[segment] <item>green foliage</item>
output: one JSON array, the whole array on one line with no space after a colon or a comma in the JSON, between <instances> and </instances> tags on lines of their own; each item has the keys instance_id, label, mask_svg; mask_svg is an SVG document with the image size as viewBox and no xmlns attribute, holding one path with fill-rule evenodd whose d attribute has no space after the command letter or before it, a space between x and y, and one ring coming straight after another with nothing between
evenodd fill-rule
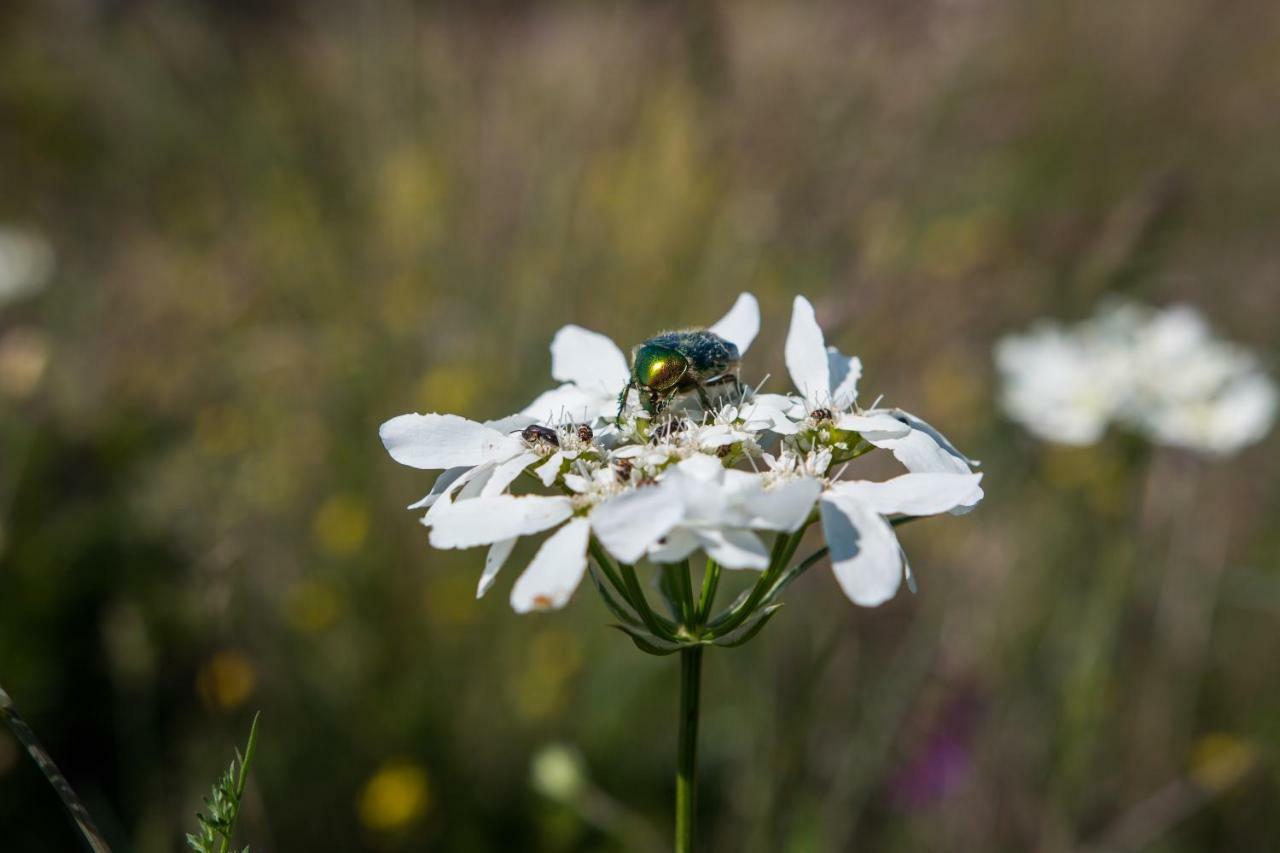
<instances>
[{"instance_id":1,"label":"green foliage","mask_svg":"<svg viewBox=\"0 0 1280 853\"><path fill-rule=\"evenodd\" d=\"M258 730L259 714L255 714L243 756L237 748L235 758L226 771L214 784L210 796L203 799L209 814L196 813L200 826L198 833L188 833L186 837L189 846L198 853L228 853L241 807L249 770L254 755ZM245 847L240 853L249 853L249 847Z\"/></svg>"}]
</instances>

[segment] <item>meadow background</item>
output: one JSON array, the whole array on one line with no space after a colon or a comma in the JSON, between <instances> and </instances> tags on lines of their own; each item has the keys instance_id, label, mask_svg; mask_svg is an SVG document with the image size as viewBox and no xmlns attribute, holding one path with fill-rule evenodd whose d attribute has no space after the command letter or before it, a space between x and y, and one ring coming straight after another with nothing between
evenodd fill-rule
<instances>
[{"instance_id":1,"label":"meadow background","mask_svg":"<svg viewBox=\"0 0 1280 853\"><path fill-rule=\"evenodd\" d=\"M1218 461L1113 437L1086 451L1040 445L999 413L990 351L996 338L1043 315L1080 318L1107 292L1201 307L1222 334L1258 348L1274 366L1280 339L1280 4L1199 0L875 0L853 4L22 0L0 6L0 223L39 229L58 253L54 279L40 295L0 307L0 677L120 851L176 851L204 792L262 709L262 740L242 830L255 851L650 851L669 833L677 665L636 653L587 586L565 612L516 618L506 602L513 571L483 601L473 598L483 552L435 553L406 505L426 492L431 477L393 464L377 440L378 423L406 410L504 416L550 386L548 341L571 321L630 344L663 327L714 321L743 289L759 295L766 321L743 371L785 389L781 350L793 294L814 298L829 341L865 359L864 403L879 395L930 420L984 465L988 498L974 515L915 524L901 531L921 588L873 611L851 606L826 570L809 573L759 639L707 657L701 806L709 851L1264 851L1280 840L1280 437ZM0 735L0 849L72 851L76 840L36 769ZM555 741L579 750L594 788L570 802L531 787L530 757Z\"/></svg>"}]
</instances>

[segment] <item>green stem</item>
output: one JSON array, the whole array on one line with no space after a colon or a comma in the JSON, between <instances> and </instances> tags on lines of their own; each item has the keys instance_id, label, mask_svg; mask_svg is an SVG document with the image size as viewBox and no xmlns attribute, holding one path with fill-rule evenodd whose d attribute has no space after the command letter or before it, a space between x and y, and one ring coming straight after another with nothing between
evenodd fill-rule
<instances>
[{"instance_id":1,"label":"green stem","mask_svg":"<svg viewBox=\"0 0 1280 853\"><path fill-rule=\"evenodd\" d=\"M701 593L697 610L697 619L699 627L705 625L712 609L720 577L720 566L716 561L708 559L703 577Z\"/></svg>"},{"instance_id":2,"label":"green stem","mask_svg":"<svg viewBox=\"0 0 1280 853\"><path fill-rule=\"evenodd\" d=\"M48 782L58 795L63 806L78 829L82 842L91 853L110 853L110 848L95 825L88 811L29 726L18 713L7 693L0 686L0 716L42 772Z\"/></svg>"},{"instance_id":3,"label":"green stem","mask_svg":"<svg viewBox=\"0 0 1280 853\"><path fill-rule=\"evenodd\" d=\"M693 646L681 650L681 685L676 790L675 853L693 853L696 833L696 776L702 646Z\"/></svg>"},{"instance_id":4,"label":"green stem","mask_svg":"<svg viewBox=\"0 0 1280 853\"><path fill-rule=\"evenodd\" d=\"M593 535L589 540L589 550L592 556L610 583L623 598L634 607L634 603L630 601L630 597L620 576L612 561Z\"/></svg>"},{"instance_id":5,"label":"green stem","mask_svg":"<svg viewBox=\"0 0 1280 853\"><path fill-rule=\"evenodd\" d=\"M694 596L689 564L687 559L677 566L678 580L680 586L683 621L685 625L690 631L694 631L698 626L697 622L698 606Z\"/></svg>"},{"instance_id":6,"label":"green stem","mask_svg":"<svg viewBox=\"0 0 1280 853\"><path fill-rule=\"evenodd\" d=\"M770 562L745 601L711 623L712 634L717 637L726 635L741 625L754 611L764 597L772 588L779 577L794 555L807 528L807 524L792 534L779 533L775 540Z\"/></svg>"},{"instance_id":7,"label":"green stem","mask_svg":"<svg viewBox=\"0 0 1280 853\"><path fill-rule=\"evenodd\" d=\"M628 599L650 632L657 636L674 642L677 638L673 631L663 625L658 616L651 609L635 573L634 567L623 563L620 568Z\"/></svg>"}]
</instances>

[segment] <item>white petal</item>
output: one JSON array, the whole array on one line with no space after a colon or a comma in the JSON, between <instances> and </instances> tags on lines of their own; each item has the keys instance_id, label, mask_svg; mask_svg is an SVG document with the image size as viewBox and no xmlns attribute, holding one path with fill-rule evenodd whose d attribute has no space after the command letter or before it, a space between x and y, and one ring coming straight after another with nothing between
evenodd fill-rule
<instances>
[{"instance_id":1,"label":"white petal","mask_svg":"<svg viewBox=\"0 0 1280 853\"><path fill-rule=\"evenodd\" d=\"M491 497L482 497L441 506L432 521L431 544L438 548L466 548L490 544L504 539L540 532L558 524L572 515L571 503L568 497L499 495Z\"/></svg>"},{"instance_id":2,"label":"white petal","mask_svg":"<svg viewBox=\"0 0 1280 853\"><path fill-rule=\"evenodd\" d=\"M497 466L482 490L481 496L491 496L503 493L528 465L539 459L537 454L530 452L525 452Z\"/></svg>"},{"instance_id":3,"label":"white petal","mask_svg":"<svg viewBox=\"0 0 1280 853\"><path fill-rule=\"evenodd\" d=\"M830 494L821 501L822 524L835 576L846 596L855 603L864 606L877 606L893 597L902 582L903 572L901 551L892 527L879 515L853 499Z\"/></svg>"},{"instance_id":4,"label":"white petal","mask_svg":"<svg viewBox=\"0 0 1280 853\"><path fill-rule=\"evenodd\" d=\"M899 410L892 410L893 416L901 422L907 423L912 429L904 435L892 436L871 432L862 432L863 438L875 446L890 450L897 459L911 472L924 473L948 473L961 474L970 472L971 462L958 451L939 433L923 421Z\"/></svg>"},{"instance_id":5,"label":"white petal","mask_svg":"<svg viewBox=\"0 0 1280 853\"><path fill-rule=\"evenodd\" d=\"M617 395L629 380L629 369L624 354L607 336L573 325L567 325L557 332L551 345L553 378L562 382L573 382L588 393Z\"/></svg>"},{"instance_id":6,"label":"white petal","mask_svg":"<svg viewBox=\"0 0 1280 853\"><path fill-rule=\"evenodd\" d=\"M839 410L849 407L856 401L858 384L862 373L862 364L860 358L845 356L834 347L827 347L830 382L832 386L832 406Z\"/></svg>"},{"instance_id":7,"label":"white petal","mask_svg":"<svg viewBox=\"0 0 1280 853\"><path fill-rule=\"evenodd\" d=\"M496 542L491 545L487 554L482 575L479 581L476 596L478 600L491 588L498 572L506 561L518 540L517 536Z\"/></svg>"},{"instance_id":8,"label":"white petal","mask_svg":"<svg viewBox=\"0 0 1280 853\"><path fill-rule=\"evenodd\" d=\"M484 421L484 425L499 432L509 435L522 430L526 427L537 422L536 418L522 413L518 413L497 419Z\"/></svg>"},{"instance_id":9,"label":"white petal","mask_svg":"<svg viewBox=\"0 0 1280 853\"><path fill-rule=\"evenodd\" d=\"M534 610L558 609L567 603L580 583L587 566L587 549L590 525L584 517L569 522L545 541L526 570L519 577L512 590L510 601L515 612L524 613Z\"/></svg>"},{"instance_id":10,"label":"white petal","mask_svg":"<svg viewBox=\"0 0 1280 853\"><path fill-rule=\"evenodd\" d=\"M737 345L740 355L744 355L758 334L760 323L759 305L755 297L749 293L742 293L728 313L708 329L708 330Z\"/></svg>"},{"instance_id":11,"label":"white petal","mask_svg":"<svg viewBox=\"0 0 1280 853\"><path fill-rule=\"evenodd\" d=\"M432 414L406 414L391 419L380 427L380 437L393 459L402 464L420 469L438 469L476 465L483 462L504 460L524 449L521 440L467 419L454 415Z\"/></svg>"},{"instance_id":12,"label":"white petal","mask_svg":"<svg viewBox=\"0 0 1280 853\"><path fill-rule=\"evenodd\" d=\"M830 403L830 369L823 334L817 323L812 304L802 296L797 296L794 301L793 311L789 333L785 345L785 361L795 387L811 404L826 405Z\"/></svg>"},{"instance_id":13,"label":"white petal","mask_svg":"<svg viewBox=\"0 0 1280 853\"><path fill-rule=\"evenodd\" d=\"M588 422L593 421L607 401L599 395L590 393L574 384L568 383L543 393L522 410L522 414L544 424L557 424L569 422Z\"/></svg>"},{"instance_id":14,"label":"white petal","mask_svg":"<svg viewBox=\"0 0 1280 853\"><path fill-rule=\"evenodd\" d=\"M780 435L789 435L797 433L800 429L799 425L788 417L785 411L770 404L757 402L749 402L744 406L743 417L749 427L754 427L762 424L764 428Z\"/></svg>"},{"instance_id":15,"label":"white petal","mask_svg":"<svg viewBox=\"0 0 1280 853\"><path fill-rule=\"evenodd\" d=\"M981 474L908 473L883 482L861 481L845 481L836 483L832 488L833 493L855 498L874 511L883 515L899 514L913 516L925 516L946 512L958 507L973 506L981 500L983 492L980 486Z\"/></svg>"},{"instance_id":16,"label":"white petal","mask_svg":"<svg viewBox=\"0 0 1280 853\"><path fill-rule=\"evenodd\" d=\"M678 562L686 559L701 546L700 540L691 530L684 528L676 528L662 538L649 549L648 555L651 561L659 563L667 563Z\"/></svg>"},{"instance_id":17,"label":"white petal","mask_svg":"<svg viewBox=\"0 0 1280 853\"><path fill-rule=\"evenodd\" d=\"M549 487L555 480L559 473L565 457L562 452L558 451L548 457L547 461L535 470L535 475L538 476L543 485Z\"/></svg>"},{"instance_id":18,"label":"white petal","mask_svg":"<svg viewBox=\"0 0 1280 853\"><path fill-rule=\"evenodd\" d=\"M743 503L750 516L748 526L754 528L793 532L803 524L811 512L822 491L822 485L818 480L805 478L789 481L749 496Z\"/></svg>"},{"instance_id":19,"label":"white petal","mask_svg":"<svg viewBox=\"0 0 1280 853\"><path fill-rule=\"evenodd\" d=\"M908 424L884 413L857 414L849 413L837 417L835 424L838 429L860 432L865 437L869 434L880 440L905 436L910 432L911 428Z\"/></svg>"},{"instance_id":20,"label":"white petal","mask_svg":"<svg viewBox=\"0 0 1280 853\"><path fill-rule=\"evenodd\" d=\"M462 474L469 470L468 465L447 469L438 476L428 495L406 508L412 510L429 508L436 502L449 486L453 484Z\"/></svg>"},{"instance_id":21,"label":"white petal","mask_svg":"<svg viewBox=\"0 0 1280 853\"><path fill-rule=\"evenodd\" d=\"M672 530L684 515L684 507L677 490L664 483L658 485L640 487L607 500L591 512L591 523L597 537L611 555L625 564L634 564L660 539Z\"/></svg>"},{"instance_id":22,"label":"white petal","mask_svg":"<svg viewBox=\"0 0 1280 853\"><path fill-rule=\"evenodd\" d=\"M694 534L699 540L706 555L727 569L765 569L769 564L769 553L758 537L752 531L736 529L723 529L694 529Z\"/></svg>"},{"instance_id":23,"label":"white petal","mask_svg":"<svg viewBox=\"0 0 1280 853\"><path fill-rule=\"evenodd\" d=\"M467 481L463 487L458 491L453 499L457 501L469 500L478 497L483 493L497 466L493 463L487 463L473 469L469 474Z\"/></svg>"},{"instance_id":24,"label":"white petal","mask_svg":"<svg viewBox=\"0 0 1280 853\"><path fill-rule=\"evenodd\" d=\"M468 485L478 478L486 479L491 475L493 468L492 464L485 464L465 469L461 475L446 487L436 501L431 505L423 518L422 523L429 526L438 515L451 505Z\"/></svg>"}]
</instances>

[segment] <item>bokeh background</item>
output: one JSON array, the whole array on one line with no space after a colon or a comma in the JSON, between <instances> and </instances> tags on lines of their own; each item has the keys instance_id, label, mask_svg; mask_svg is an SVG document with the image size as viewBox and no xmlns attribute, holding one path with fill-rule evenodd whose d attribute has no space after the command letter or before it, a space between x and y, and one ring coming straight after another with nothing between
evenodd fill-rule
<instances>
[{"instance_id":1,"label":"bokeh background","mask_svg":"<svg viewBox=\"0 0 1280 853\"><path fill-rule=\"evenodd\" d=\"M664 326L712 322L744 288L760 296L766 325L744 371L784 389L781 347L793 294L813 297L830 341L865 359L864 392L923 415L984 463L988 498L977 513L903 529L921 590L873 611L852 607L823 570L791 588L788 606L753 644L707 658L701 811L709 851L984 850L1266 850L1280 840L1280 439L1216 461L1115 437L1085 451L1048 448L1005 420L997 406L991 344L1039 316L1083 317L1105 292L1200 306L1223 334L1276 356L1280 305L1280 5L1202 0L876 0L854 4L28 0L0 6L0 222L43 233L58 258L47 289L0 307L0 677L120 850L176 851L201 798L261 708L263 734L242 830L254 850L653 851L666 843L673 781L676 663L637 654L587 586L564 613L516 618L505 601L514 572L476 602L482 552L434 553L406 505L426 492L431 476L392 464L376 437L380 421L408 410L503 416L551 385L547 344L559 325L575 321L629 344ZM50 791L7 734L0 737L0 849L73 850L76 842ZM550 777L574 784L531 785L530 759L551 742L569 745Z\"/></svg>"}]
</instances>

